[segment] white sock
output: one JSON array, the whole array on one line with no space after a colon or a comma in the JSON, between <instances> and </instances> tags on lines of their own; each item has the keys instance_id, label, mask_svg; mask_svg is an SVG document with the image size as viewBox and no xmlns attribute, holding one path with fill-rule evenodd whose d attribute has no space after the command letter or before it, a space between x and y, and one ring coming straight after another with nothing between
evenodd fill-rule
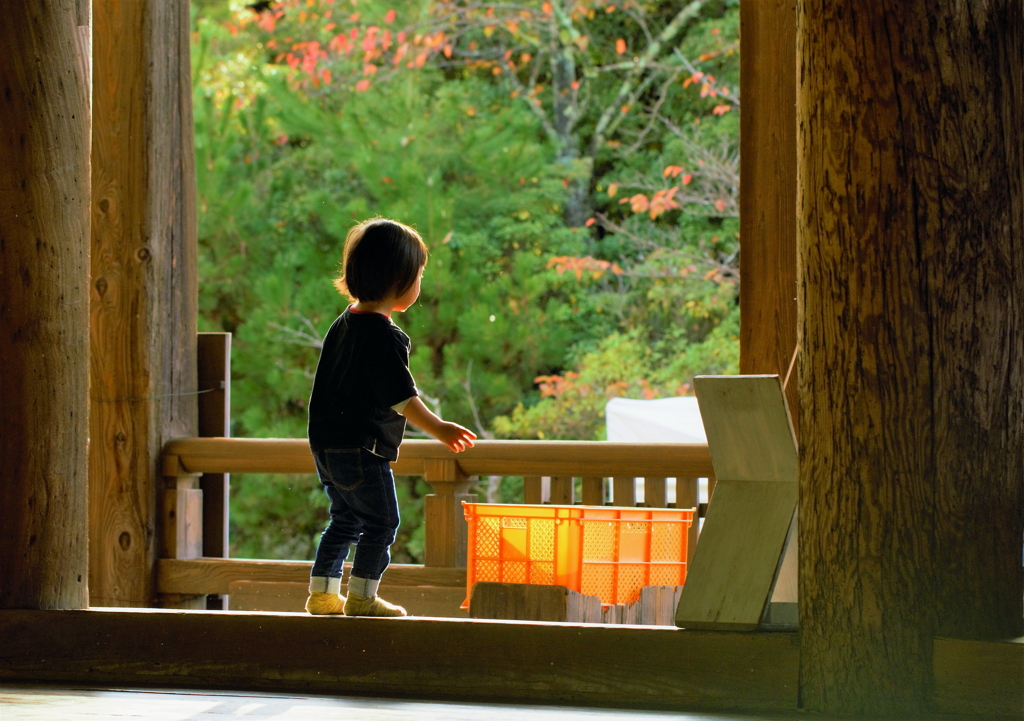
<instances>
[{"instance_id":1,"label":"white sock","mask_svg":"<svg viewBox=\"0 0 1024 721\"><path fill-rule=\"evenodd\" d=\"M309 593L318 592L336 594L340 594L341 578L314 576L310 576Z\"/></svg>"},{"instance_id":2,"label":"white sock","mask_svg":"<svg viewBox=\"0 0 1024 721\"><path fill-rule=\"evenodd\" d=\"M380 581L353 576L350 576L348 584L349 593L366 598L372 598L376 596L377 591Z\"/></svg>"}]
</instances>

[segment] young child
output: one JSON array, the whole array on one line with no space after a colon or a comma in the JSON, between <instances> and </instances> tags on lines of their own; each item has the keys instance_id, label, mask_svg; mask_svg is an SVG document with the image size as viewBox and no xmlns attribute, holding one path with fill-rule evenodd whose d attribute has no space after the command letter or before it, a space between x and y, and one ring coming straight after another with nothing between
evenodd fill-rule
<instances>
[{"instance_id":1,"label":"young child","mask_svg":"<svg viewBox=\"0 0 1024 721\"><path fill-rule=\"evenodd\" d=\"M324 339L309 405L308 435L320 480L330 501L330 522L320 538L312 571L306 610L313 615L342 614L353 616L405 616L407 611L376 596L379 581L390 560L389 550L400 522L391 463L397 459L407 419L458 453L473 445L474 433L454 423L445 422L427 409L420 399L408 366L411 341L391 320L391 312L407 310L418 298L428 248L415 230L395 221L376 218L358 224L347 233L342 276L334 281L336 288L355 302L335 320ZM339 594L344 562L353 543L356 547L346 598Z\"/></svg>"}]
</instances>

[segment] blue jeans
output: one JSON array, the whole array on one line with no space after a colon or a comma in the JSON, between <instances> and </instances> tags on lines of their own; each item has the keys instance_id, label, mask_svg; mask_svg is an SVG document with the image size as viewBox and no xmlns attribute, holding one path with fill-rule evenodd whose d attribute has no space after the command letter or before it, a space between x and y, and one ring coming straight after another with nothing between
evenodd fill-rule
<instances>
[{"instance_id":1,"label":"blue jeans","mask_svg":"<svg viewBox=\"0 0 1024 721\"><path fill-rule=\"evenodd\" d=\"M390 562L389 548L394 542L400 521L394 480L389 461L360 448L324 450L314 453L317 472L330 502L330 521L319 541L311 575L340 578L350 545L356 543L356 550L351 573L355 576L378 581Z\"/></svg>"}]
</instances>

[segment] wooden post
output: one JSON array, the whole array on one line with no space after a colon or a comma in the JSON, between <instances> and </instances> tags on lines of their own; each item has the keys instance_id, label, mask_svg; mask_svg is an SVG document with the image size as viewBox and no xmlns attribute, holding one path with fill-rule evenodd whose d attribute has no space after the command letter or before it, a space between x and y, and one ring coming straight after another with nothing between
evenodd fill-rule
<instances>
[{"instance_id":1,"label":"wooden post","mask_svg":"<svg viewBox=\"0 0 1024 721\"><path fill-rule=\"evenodd\" d=\"M471 481L463 474L455 459L447 460L425 460L424 479L433 486L435 493L424 497L424 522L425 528L424 551L424 565L465 568L467 561L468 528L461 502L476 502L476 495L466 493Z\"/></svg>"},{"instance_id":2,"label":"wooden post","mask_svg":"<svg viewBox=\"0 0 1024 721\"><path fill-rule=\"evenodd\" d=\"M801 355L798 391L801 403L800 552L801 697L808 711L897 715L929 711L934 637L993 639L1023 635L1021 541L1024 530L1024 332L1024 18L1020 2L969 3L919 0L886 4L862 0L800 1L798 6L799 240L801 271Z\"/></svg>"},{"instance_id":3,"label":"wooden post","mask_svg":"<svg viewBox=\"0 0 1024 721\"><path fill-rule=\"evenodd\" d=\"M189 472L183 468L177 456L163 456L161 460L165 485L162 494L161 513L162 541L160 552L161 558L176 559L193 559L203 556L204 539L203 516L204 501L200 483L201 474ZM207 595L160 594L159 605L170 608L205 609L207 605Z\"/></svg>"},{"instance_id":4,"label":"wooden post","mask_svg":"<svg viewBox=\"0 0 1024 721\"><path fill-rule=\"evenodd\" d=\"M230 437L230 363L231 333L204 332L198 334L198 433L200 437ZM202 555L210 557L228 557L230 474L203 474L200 480L200 487L203 492L203 546Z\"/></svg>"},{"instance_id":5,"label":"wooden post","mask_svg":"<svg viewBox=\"0 0 1024 721\"><path fill-rule=\"evenodd\" d=\"M137 0L95 3L94 33L95 121L93 139L93 179L91 335L92 343L90 481L89 485L90 585L93 605L149 605L153 598L153 567L161 534L156 533L160 449L168 438L196 435L196 325L197 305L194 165L189 48L189 5L187 0Z\"/></svg>"},{"instance_id":6,"label":"wooden post","mask_svg":"<svg viewBox=\"0 0 1024 721\"><path fill-rule=\"evenodd\" d=\"M745 0L740 6L741 32L741 85L743 93L740 146L742 188L740 197L741 277L740 374L778 374L785 378L797 340L796 156L796 123L795 0ZM799 432L795 378L787 385L787 397L795 428Z\"/></svg>"},{"instance_id":7,"label":"wooden post","mask_svg":"<svg viewBox=\"0 0 1024 721\"><path fill-rule=\"evenodd\" d=\"M89 2L11 3L0 12L0 42L6 57L0 75L0 357L0 530L0 608L75 609L89 606L87 566L88 375L89 161Z\"/></svg>"}]
</instances>

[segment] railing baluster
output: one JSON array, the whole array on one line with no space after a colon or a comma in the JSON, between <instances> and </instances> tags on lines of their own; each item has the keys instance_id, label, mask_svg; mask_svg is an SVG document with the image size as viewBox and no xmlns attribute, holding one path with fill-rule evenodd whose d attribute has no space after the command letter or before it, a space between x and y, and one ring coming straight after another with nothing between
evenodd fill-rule
<instances>
[{"instance_id":1,"label":"railing baluster","mask_svg":"<svg viewBox=\"0 0 1024 721\"><path fill-rule=\"evenodd\" d=\"M699 508L699 487L697 478L676 478L676 508ZM691 560L698 541L698 518L696 514L689 529L687 563Z\"/></svg>"},{"instance_id":2,"label":"railing baluster","mask_svg":"<svg viewBox=\"0 0 1024 721\"><path fill-rule=\"evenodd\" d=\"M617 476L613 478L613 506L636 506L636 500L635 477L628 477Z\"/></svg>"},{"instance_id":3,"label":"railing baluster","mask_svg":"<svg viewBox=\"0 0 1024 721\"><path fill-rule=\"evenodd\" d=\"M667 483L665 477L646 477L644 481L644 502L647 507L654 508L667 508Z\"/></svg>"},{"instance_id":4,"label":"railing baluster","mask_svg":"<svg viewBox=\"0 0 1024 721\"><path fill-rule=\"evenodd\" d=\"M538 505L542 503L542 482L540 476L524 476L524 503Z\"/></svg>"},{"instance_id":5,"label":"railing baluster","mask_svg":"<svg viewBox=\"0 0 1024 721\"><path fill-rule=\"evenodd\" d=\"M570 476L552 476L550 482L550 503L557 505L573 505L574 499L573 478Z\"/></svg>"},{"instance_id":6,"label":"railing baluster","mask_svg":"<svg viewBox=\"0 0 1024 721\"><path fill-rule=\"evenodd\" d=\"M598 506L604 505L605 501L604 482L604 477L582 477L582 501L583 505Z\"/></svg>"}]
</instances>

